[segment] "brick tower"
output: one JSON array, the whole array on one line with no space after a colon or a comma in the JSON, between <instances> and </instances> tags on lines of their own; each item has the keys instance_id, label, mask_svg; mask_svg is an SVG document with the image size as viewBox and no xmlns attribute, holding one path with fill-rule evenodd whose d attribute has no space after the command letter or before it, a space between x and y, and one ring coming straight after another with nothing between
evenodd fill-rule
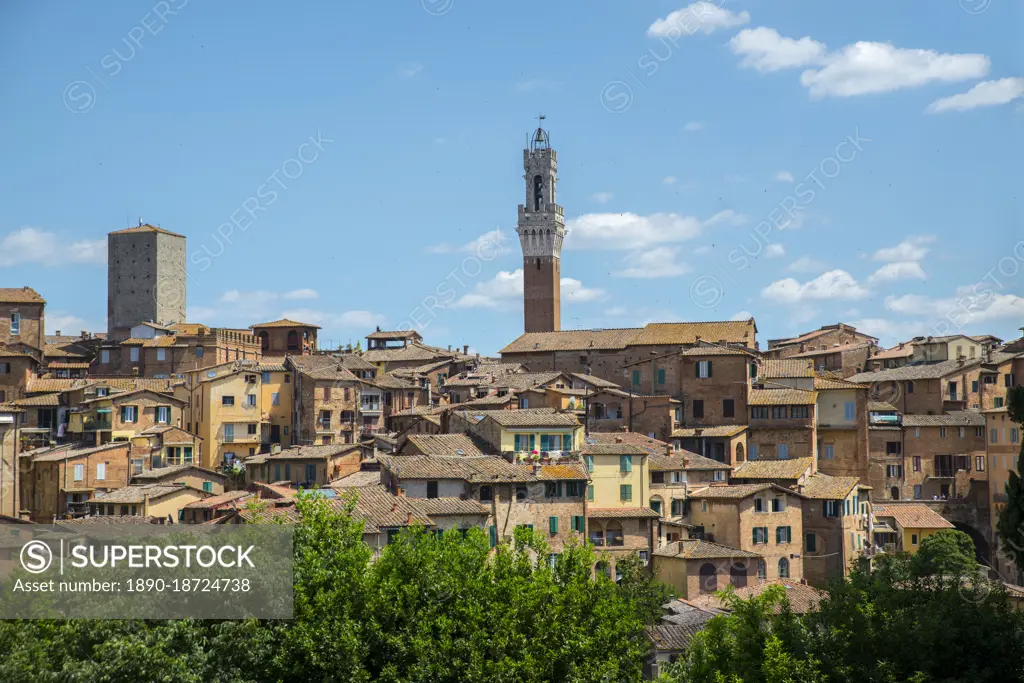
<instances>
[{"instance_id":1,"label":"brick tower","mask_svg":"<svg viewBox=\"0 0 1024 683\"><path fill-rule=\"evenodd\" d=\"M140 225L108 233L108 338L112 341L124 339L128 336L131 327L147 321L169 324L186 321L186 240L184 236L140 221Z\"/></svg>"},{"instance_id":2,"label":"brick tower","mask_svg":"<svg viewBox=\"0 0 1024 683\"><path fill-rule=\"evenodd\" d=\"M524 291L524 318L525 332L547 332L560 330L560 254L565 233L563 208L556 204L557 154L550 146L548 132L539 126L531 140L529 149L524 149L524 177L526 189L526 205L519 205L517 230L523 251Z\"/></svg>"}]
</instances>

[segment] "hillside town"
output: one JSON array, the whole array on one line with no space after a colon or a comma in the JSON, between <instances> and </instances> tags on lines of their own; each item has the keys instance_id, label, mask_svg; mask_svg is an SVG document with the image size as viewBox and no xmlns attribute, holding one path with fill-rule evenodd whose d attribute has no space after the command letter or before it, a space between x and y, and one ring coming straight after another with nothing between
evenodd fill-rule
<instances>
[{"instance_id":1,"label":"hillside town","mask_svg":"<svg viewBox=\"0 0 1024 683\"><path fill-rule=\"evenodd\" d=\"M524 153L525 202L517 210L524 271L523 332L492 357L471 351L471 330L462 347L435 346L416 329L370 329L355 347L325 348L316 324L291 319L255 320L244 330L186 318L186 235L144 222L108 234L108 329L46 332L47 284L42 280L0 288L0 513L7 522L244 524L253 520L252 501L266 503L263 513L294 520L298 492L316 492L339 506L355 491L365 541L377 554L407 527L440 531L481 528L496 547L521 527L541 533L556 554L573 539L587 540L600 554L593 571L618 580L622 558L634 555L680 596L650 635L661 662L682 651L693 620L722 610L715 593L729 584L748 595L781 584L796 604L813 605L829 579L850 572L857 560L900 551L913 554L926 538L945 528L966 532L990 575L1012 586L1023 582L1020 569L1001 548L994 528L1020 448L1020 426L1008 419L1007 394L1024 376L1024 340L960 334L914 337L886 350L866 331L840 321L786 339L759 339L756 320L656 322L633 328L561 329L560 273L565 224L556 196L557 155L544 128L536 128Z\"/></svg>"}]
</instances>

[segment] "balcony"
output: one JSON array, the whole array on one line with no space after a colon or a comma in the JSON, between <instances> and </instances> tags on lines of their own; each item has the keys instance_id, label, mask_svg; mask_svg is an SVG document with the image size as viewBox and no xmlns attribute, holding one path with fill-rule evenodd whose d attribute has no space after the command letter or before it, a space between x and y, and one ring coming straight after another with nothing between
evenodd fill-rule
<instances>
[{"instance_id":1,"label":"balcony","mask_svg":"<svg viewBox=\"0 0 1024 683\"><path fill-rule=\"evenodd\" d=\"M379 402L367 403L365 402L360 405L360 411L365 414L373 413L378 415L382 410L382 404Z\"/></svg>"},{"instance_id":2,"label":"balcony","mask_svg":"<svg viewBox=\"0 0 1024 683\"><path fill-rule=\"evenodd\" d=\"M315 424L315 429L318 434L325 433L329 434L333 433L332 424L331 420L317 420Z\"/></svg>"},{"instance_id":3,"label":"balcony","mask_svg":"<svg viewBox=\"0 0 1024 683\"><path fill-rule=\"evenodd\" d=\"M84 423L84 431L108 431L112 429L112 422L109 416L105 418L96 418L86 419Z\"/></svg>"}]
</instances>

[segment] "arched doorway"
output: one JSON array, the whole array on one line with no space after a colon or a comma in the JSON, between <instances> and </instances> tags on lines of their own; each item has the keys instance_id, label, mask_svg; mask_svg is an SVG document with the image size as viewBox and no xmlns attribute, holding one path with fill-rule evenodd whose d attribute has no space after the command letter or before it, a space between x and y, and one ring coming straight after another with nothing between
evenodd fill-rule
<instances>
[{"instance_id":1,"label":"arched doorway","mask_svg":"<svg viewBox=\"0 0 1024 683\"><path fill-rule=\"evenodd\" d=\"M747 567L745 563L734 561L730 568L730 583L736 588L744 588L747 584Z\"/></svg>"},{"instance_id":2,"label":"arched doorway","mask_svg":"<svg viewBox=\"0 0 1024 683\"><path fill-rule=\"evenodd\" d=\"M702 564L699 570L699 588L700 592L706 594L713 593L718 590L717 581L717 576L715 567L713 563L707 562Z\"/></svg>"},{"instance_id":3,"label":"arched doorway","mask_svg":"<svg viewBox=\"0 0 1024 683\"><path fill-rule=\"evenodd\" d=\"M974 543L975 552L977 561L991 568L992 554L990 544L984 535L970 525L960 522L953 522L955 529L965 533L969 535Z\"/></svg>"},{"instance_id":4,"label":"arched doorway","mask_svg":"<svg viewBox=\"0 0 1024 683\"><path fill-rule=\"evenodd\" d=\"M898 486L892 486L890 492L890 498L893 500L900 500L900 491Z\"/></svg>"}]
</instances>

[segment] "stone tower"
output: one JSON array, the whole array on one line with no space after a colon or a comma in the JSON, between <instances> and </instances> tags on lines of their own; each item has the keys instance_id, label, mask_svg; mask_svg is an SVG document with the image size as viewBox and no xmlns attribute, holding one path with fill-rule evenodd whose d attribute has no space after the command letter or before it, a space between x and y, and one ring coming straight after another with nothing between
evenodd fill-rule
<instances>
[{"instance_id":1,"label":"stone tower","mask_svg":"<svg viewBox=\"0 0 1024 683\"><path fill-rule=\"evenodd\" d=\"M524 316L525 332L547 332L560 330L560 254L565 233L563 208L556 204L557 154L550 146L548 132L539 126L531 140L529 148L524 150L526 205L519 205L517 230L523 251L524 293Z\"/></svg>"},{"instance_id":2,"label":"stone tower","mask_svg":"<svg viewBox=\"0 0 1024 683\"><path fill-rule=\"evenodd\" d=\"M150 321L167 324L186 321L186 237L151 225L141 225L108 233L108 339L119 340L129 337L130 328L142 322Z\"/></svg>"}]
</instances>

